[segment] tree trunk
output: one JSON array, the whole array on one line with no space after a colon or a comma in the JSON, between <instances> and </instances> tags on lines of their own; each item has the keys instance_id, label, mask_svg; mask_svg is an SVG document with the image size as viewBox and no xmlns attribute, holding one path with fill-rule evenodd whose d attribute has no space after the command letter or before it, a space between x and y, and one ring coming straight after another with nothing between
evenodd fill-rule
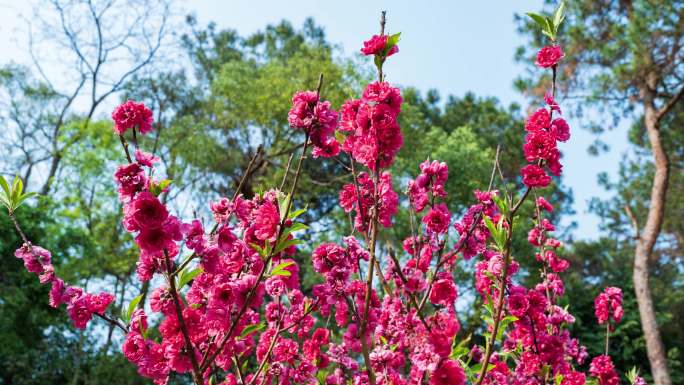
<instances>
[{"instance_id":1,"label":"tree trunk","mask_svg":"<svg viewBox=\"0 0 684 385\"><path fill-rule=\"evenodd\" d=\"M672 385L668 370L665 349L661 339L659 328L657 323L653 301L649 285L649 264L654 247L661 230L664 215L669 175L669 161L666 152L661 143L659 122L660 118L651 98L645 97L645 124L654 159L655 169L651 191L650 203L646 222L642 233L638 235L636 243L633 276L634 287L651 370L655 385Z\"/></svg>"}]
</instances>

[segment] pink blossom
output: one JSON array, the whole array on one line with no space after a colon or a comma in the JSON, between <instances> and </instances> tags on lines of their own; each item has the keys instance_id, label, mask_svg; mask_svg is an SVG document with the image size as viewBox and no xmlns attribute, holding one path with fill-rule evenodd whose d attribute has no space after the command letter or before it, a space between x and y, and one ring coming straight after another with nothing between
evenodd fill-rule
<instances>
[{"instance_id":1,"label":"pink blossom","mask_svg":"<svg viewBox=\"0 0 684 385\"><path fill-rule=\"evenodd\" d=\"M436 205L423 217L422 221L426 226L427 230L432 233L441 234L445 233L448 229L450 222L450 215L448 209L445 204L441 203Z\"/></svg>"},{"instance_id":2,"label":"pink blossom","mask_svg":"<svg viewBox=\"0 0 684 385\"><path fill-rule=\"evenodd\" d=\"M136 162L142 166L151 167L153 167L153 164L159 162L160 159L152 154L136 149L135 154L135 156Z\"/></svg>"},{"instance_id":3,"label":"pink blossom","mask_svg":"<svg viewBox=\"0 0 684 385\"><path fill-rule=\"evenodd\" d=\"M122 348L123 353L127 360L133 363L138 363L146 357L148 353L148 348L146 343L144 339L140 333L136 332L129 332L126 336Z\"/></svg>"},{"instance_id":4,"label":"pink blossom","mask_svg":"<svg viewBox=\"0 0 684 385\"><path fill-rule=\"evenodd\" d=\"M528 162L532 162L540 159L545 160L551 158L556 148L556 140L549 132L542 130L539 131L531 132L526 135L523 147L525 157Z\"/></svg>"},{"instance_id":5,"label":"pink blossom","mask_svg":"<svg viewBox=\"0 0 684 385\"><path fill-rule=\"evenodd\" d=\"M58 278L52 280L52 287L50 290L50 306L55 307L60 307L58 306L64 303L62 299L64 295L64 281Z\"/></svg>"},{"instance_id":6,"label":"pink blossom","mask_svg":"<svg viewBox=\"0 0 684 385\"><path fill-rule=\"evenodd\" d=\"M541 108L536 111L532 113L525 123L525 130L529 132L535 132L549 128L551 121L551 117L549 111L545 108Z\"/></svg>"},{"instance_id":7,"label":"pink blossom","mask_svg":"<svg viewBox=\"0 0 684 385\"><path fill-rule=\"evenodd\" d=\"M589 371L592 376L598 378L600 385L619 385L620 381L619 376L616 372L610 356L605 355L601 355L594 358L591 363Z\"/></svg>"},{"instance_id":8,"label":"pink blossom","mask_svg":"<svg viewBox=\"0 0 684 385\"><path fill-rule=\"evenodd\" d=\"M430 300L433 304L437 304L445 306L452 306L457 296L457 290L452 278L448 273L439 273L439 277L435 281L430 292Z\"/></svg>"},{"instance_id":9,"label":"pink blossom","mask_svg":"<svg viewBox=\"0 0 684 385\"><path fill-rule=\"evenodd\" d=\"M280 215L278 211L278 207L273 203L269 201L265 201L262 205L257 208L255 212L255 219L253 227L256 238L263 241L274 241L278 233L278 228L280 224Z\"/></svg>"},{"instance_id":10,"label":"pink blossom","mask_svg":"<svg viewBox=\"0 0 684 385\"><path fill-rule=\"evenodd\" d=\"M147 191L143 191L136 195L135 197L124 209L125 214L124 223L128 231L137 231L160 228L167 219L169 215L166 208L155 195Z\"/></svg>"},{"instance_id":11,"label":"pink blossom","mask_svg":"<svg viewBox=\"0 0 684 385\"><path fill-rule=\"evenodd\" d=\"M368 40L363 43L364 47L360 51L365 55L380 55L388 57L398 52L399 50L397 44L393 45L388 51L387 48L387 44L389 36L384 34L382 35L374 35Z\"/></svg>"},{"instance_id":12,"label":"pink blossom","mask_svg":"<svg viewBox=\"0 0 684 385\"><path fill-rule=\"evenodd\" d=\"M595 314L598 320L599 324L603 324L607 321L611 320L617 323L621 322L623 314L622 301L622 289L615 287L608 287L595 298L594 307Z\"/></svg>"},{"instance_id":13,"label":"pink blossom","mask_svg":"<svg viewBox=\"0 0 684 385\"><path fill-rule=\"evenodd\" d=\"M98 314L102 315L114 300L114 296L109 293L101 293L97 295L85 295L86 299L88 311Z\"/></svg>"},{"instance_id":14,"label":"pink blossom","mask_svg":"<svg viewBox=\"0 0 684 385\"><path fill-rule=\"evenodd\" d=\"M85 329L86 325L92 318L92 313L88 307L88 300L87 295L81 295L81 296L73 300L68 304L67 308L67 312L73 323L76 328L81 329Z\"/></svg>"},{"instance_id":15,"label":"pink blossom","mask_svg":"<svg viewBox=\"0 0 684 385\"><path fill-rule=\"evenodd\" d=\"M566 142L570 137L570 130L568 125L566 121L562 118L557 118L552 121L550 128L550 131L556 140L562 142Z\"/></svg>"},{"instance_id":16,"label":"pink blossom","mask_svg":"<svg viewBox=\"0 0 684 385\"><path fill-rule=\"evenodd\" d=\"M556 66L559 61L565 56L560 46L556 45L542 47L537 55L537 58L534 64L542 68L547 68L551 67Z\"/></svg>"},{"instance_id":17,"label":"pink blossom","mask_svg":"<svg viewBox=\"0 0 684 385\"><path fill-rule=\"evenodd\" d=\"M46 268L51 268L51 253L47 250L35 245L24 243L20 248L15 251L15 257L22 259L25 267L30 273L43 274Z\"/></svg>"},{"instance_id":18,"label":"pink blossom","mask_svg":"<svg viewBox=\"0 0 684 385\"><path fill-rule=\"evenodd\" d=\"M553 212L553 207L545 198L541 196L537 198L536 203L536 204L539 208L548 212Z\"/></svg>"},{"instance_id":19,"label":"pink blossom","mask_svg":"<svg viewBox=\"0 0 684 385\"><path fill-rule=\"evenodd\" d=\"M529 187L544 187L548 186L552 179L546 174L542 168L536 165L531 164L526 166L521 169L521 173L524 184Z\"/></svg>"},{"instance_id":20,"label":"pink blossom","mask_svg":"<svg viewBox=\"0 0 684 385\"><path fill-rule=\"evenodd\" d=\"M128 130L138 128L141 134L145 134L152 131L153 117L153 112L142 103L136 103L135 101L129 100L115 108L115 109L112 113L112 118L114 121L114 129L117 134L122 135Z\"/></svg>"},{"instance_id":21,"label":"pink blossom","mask_svg":"<svg viewBox=\"0 0 684 385\"><path fill-rule=\"evenodd\" d=\"M118 191L121 200L125 202L131 200L136 193L142 191L145 187L147 183L147 178L144 171L140 165L136 163L131 163L131 164L119 166L114 175L116 181L119 186Z\"/></svg>"},{"instance_id":22,"label":"pink blossom","mask_svg":"<svg viewBox=\"0 0 684 385\"><path fill-rule=\"evenodd\" d=\"M441 362L437 368L431 373L429 381L430 385L462 385L466 384L466 377L463 369L458 362L450 359L446 359Z\"/></svg>"}]
</instances>

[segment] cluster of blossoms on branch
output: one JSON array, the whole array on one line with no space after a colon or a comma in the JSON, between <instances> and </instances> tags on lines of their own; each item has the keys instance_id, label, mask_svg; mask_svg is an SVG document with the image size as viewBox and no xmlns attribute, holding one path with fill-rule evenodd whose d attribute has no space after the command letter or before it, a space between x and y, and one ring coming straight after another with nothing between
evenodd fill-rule
<instances>
[{"instance_id":1,"label":"cluster of blossoms on branch","mask_svg":"<svg viewBox=\"0 0 684 385\"><path fill-rule=\"evenodd\" d=\"M15 256L22 260L27 271L38 275L41 284L51 284L51 289L49 295L49 305L55 308L65 304L69 316L76 328L85 329L88 322L92 319L94 314L102 316L114 299L113 295L109 293L89 294L81 287L66 285L62 279L55 275L54 268L51 262L51 253L43 248L27 241L15 252Z\"/></svg>"},{"instance_id":2,"label":"cluster of blossoms on branch","mask_svg":"<svg viewBox=\"0 0 684 385\"><path fill-rule=\"evenodd\" d=\"M328 101L321 100L322 76L316 90L295 93L288 119L291 128L303 131L305 138L288 194L275 188L247 199L238 193L211 203L212 223L209 231L198 217L186 222L171 213L161 196L169 189L170 180L152 178L158 158L137 148L132 158L124 134L152 131L152 112L141 103L126 101L111 114L129 162L114 172L123 211L123 225L133 235L140 252L136 270L139 281L154 284L149 299L150 320L158 321L157 333L151 333L143 297L136 297L118 321L103 314L114 297L109 294L91 295L55 277L48 251L27 242L15 252L29 271L38 274L42 283L51 283L50 304L55 307L65 302L76 327L84 328L94 313L124 330L123 353L141 374L159 384L166 384L171 374L189 373L195 385L213 384L242 385L294 384L359 385L462 385L466 383L500 385L584 384L615 385L620 381L608 352L592 359L588 374L579 369L589 358L585 347L567 331L575 318L558 303L565 293L561 275L570 265L560 254L561 242L552 236L555 228L549 216L554 207L538 193L562 170L557 143L569 140L569 127L555 102L555 73L564 53L556 43L539 51L536 65L553 70L553 84L543 106L526 120L524 154L529 164L521 169L523 193L503 193L491 187L474 191L475 201L457 221L446 204L449 169L445 162L430 159L420 164L420 173L406 185L412 232L402 243L403 254L397 255L394 247L378 247L379 225L390 228L399 206L399 196L394 190L390 168L403 142L398 119L402 105L401 91L384 81L383 64L388 57L398 52L398 35L385 35L383 14L382 32L364 43L362 54L373 56L379 80L367 85L360 98L346 101L337 114ZM350 215L352 234L337 242L324 243L312 248L311 264L321 279L308 294L303 291L295 258L300 241L294 233L308 228L297 219L305 211L293 209L301 167L310 145L313 157L336 157L350 171L352 180L339 191L339 206ZM478 342L461 336L456 304L459 292L454 277L460 261L475 258L474 285L482 303L485 326ZM512 254L512 237L522 205L533 196L527 239L539 264L539 281L532 287L521 286L515 275L521 269ZM622 294L619 288L607 288L594 302L599 324L607 324L607 334L622 318ZM636 376L633 384L642 385L644 380Z\"/></svg>"}]
</instances>

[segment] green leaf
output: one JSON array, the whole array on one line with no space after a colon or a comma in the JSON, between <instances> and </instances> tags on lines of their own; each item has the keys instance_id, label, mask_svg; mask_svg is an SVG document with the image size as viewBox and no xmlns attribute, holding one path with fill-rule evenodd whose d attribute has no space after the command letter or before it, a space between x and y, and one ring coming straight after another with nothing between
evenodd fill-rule
<instances>
[{"instance_id":1,"label":"green leaf","mask_svg":"<svg viewBox=\"0 0 684 385\"><path fill-rule=\"evenodd\" d=\"M288 229L288 233L290 233L294 232L308 229L310 227L302 223L298 222L294 222Z\"/></svg>"},{"instance_id":2,"label":"green leaf","mask_svg":"<svg viewBox=\"0 0 684 385\"><path fill-rule=\"evenodd\" d=\"M159 196L164 190L166 188L172 183L172 180L168 179L164 179L159 182L155 182L151 184L150 188L150 192L156 196Z\"/></svg>"},{"instance_id":3,"label":"green leaf","mask_svg":"<svg viewBox=\"0 0 684 385\"><path fill-rule=\"evenodd\" d=\"M254 332L258 331L264 328L264 324L262 323L258 323L260 324L253 324L248 326L244 328L241 334L242 339L243 338Z\"/></svg>"},{"instance_id":4,"label":"green leaf","mask_svg":"<svg viewBox=\"0 0 684 385\"><path fill-rule=\"evenodd\" d=\"M389 36L385 47L384 53L385 57L389 52L391 49L393 47L398 43L402 32L398 32L400 33L393 34Z\"/></svg>"},{"instance_id":5,"label":"green leaf","mask_svg":"<svg viewBox=\"0 0 684 385\"><path fill-rule=\"evenodd\" d=\"M20 196L16 202L14 202L13 207L15 209L21 206L27 199L37 196L39 196L39 194L35 192L29 192L25 194L24 193L21 197Z\"/></svg>"},{"instance_id":6,"label":"green leaf","mask_svg":"<svg viewBox=\"0 0 684 385\"><path fill-rule=\"evenodd\" d=\"M485 215L483 215L483 222L484 220L486 226L493 237L495 237L495 236L497 232L497 228L489 217Z\"/></svg>"},{"instance_id":7,"label":"green leaf","mask_svg":"<svg viewBox=\"0 0 684 385\"><path fill-rule=\"evenodd\" d=\"M193 279L198 275L202 273L203 269L200 267L197 268L189 271L187 271L187 268L183 270L179 273L179 277L178 290L182 288Z\"/></svg>"},{"instance_id":8,"label":"green leaf","mask_svg":"<svg viewBox=\"0 0 684 385\"><path fill-rule=\"evenodd\" d=\"M282 220L286 218L286 215L290 214L285 212L290 204L291 198L291 196L288 192L287 196L279 202L279 209L281 221Z\"/></svg>"},{"instance_id":9,"label":"green leaf","mask_svg":"<svg viewBox=\"0 0 684 385\"><path fill-rule=\"evenodd\" d=\"M141 300L144 294L140 294L132 299L127 308L127 310L125 314L124 315L124 321L126 321L126 323L129 323L132 314Z\"/></svg>"},{"instance_id":10,"label":"green leaf","mask_svg":"<svg viewBox=\"0 0 684 385\"><path fill-rule=\"evenodd\" d=\"M336 130L334 135L339 144L342 145L345 143L346 139L346 137L341 131L337 130Z\"/></svg>"},{"instance_id":11,"label":"green leaf","mask_svg":"<svg viewBox=\"0 0 684 385\"><path fill-rule=\"evenodd\" d=\"M493 200L497 206L499 210L503 215L507 215L508 213L507 201L499 196L495 194L491 196Z\"/></svg>"},{"instance_id":12,"label":"green leaf","mask_svg":"<svg viewBox=\"0 0 684 385\"><path fill-rule=\"evenodd\" d=\"M374 62L378 70L380 70L382 67L384 61L381 55L375 55L374 60Z\"/></svg>"},{"instance_id":13,"label":"green leaf","mask_svg":"<svg viewBox=\"0 0 684 385\"><path fill-rule=\"evenodd\" d=\"M13 179L12 190L10 200L13 209L17 208L16 207L16 203L19 199L21 196L23 192L23 183L19 177L15 175L14 181Z\"/></svg>"},{"instance_id":14,"label":"green leaf","mask_svg":"<svg viewBox=\"0 0 684 385\"><path fill-rule=\"evenodd\" d=\"M303 209L296 210L294 211L290 211L290 214L286 217L289 219L295 220L297 217L303 214L309 209L309 205L305 205Z\"/></svg>"},{"instance_id":15,"label":"green leaf","mask_svg":"<svg viewBox=\"0 0 684 385\"><path fill-rule=\"evenodd\" d=\"M530 12L526 13L526 15L527 15L531 18L543 29L547 28L547 24L546 19L545 17L536 13Z\"/></svg>"},{"instance_id":16,"label":"green leaf","mask_svg":"<svg viewBox=\"0 0 684 385\"><path fill-rule=\"evenodd\" d=\"M500 322L499 330L497 332L496 340L501 340L502 337L509 324L513 322L518 320L518 318L513 316L507 316L503 318L502 318Z\"/></svg>"},{"instance_id":17,"label":"green leaf","mask_svg":"<svg viewBox=\"0 0 684 385\"><path fill-rule=\"evenodd\" d=\"M559 374L556 375L555 380L555 384L557 385L561 385L562 381L564 377L563 375L559 373Z\"/></svg>"},{"instance_id":18,"label":"green leaf","mask_svg":"<svg viewBox=\"0 0 684 385\"><path fill-rule=\"evenodd\" d=\"M10 194L10 189L8 184L6 180L3 176L0 175L0 186L5 194L9 197L11 193Z\"/></svg>"},{"instance_id":19,"label":"green leaf","mask_svg":"<svg viewBox=\"0 0 684 385\"><path fill-rule=\"evenodd\" d=\"M262 258L266 258L267 257L266 248L262 247L259 245L255 243L250 243L250 245L254 250L258 252L258 253Z\"/></svg>"},{"instance_id":20,"label":"green leaf","mask_svg":"<svg viewBox=\"0 0 684 385\"><path fill-rule=\"evenodd\" d=\"M466 347L462 346L458 346L454 348L453 348L451 353L450 358L454 359L458 359L468 354L470 350Z\"/></svg>"},{"instance_id":21,"label":"green leaf","mask_svg":"<svg viewBox=\"0 0 684 385\"><path fill-rule=\"evenodd\" d=\"M285 249L291 246L294 246L303 243L303 241L299 239L289 239L279 243L277 247L275 248L274 253L275 254L279 253Z\"/></svg>"},{"instance_id":22,"label":"green leaf","mask_svg":"<svg viewBox=\"0 0 684 385\"><path fill-rule=\"evenodd\" d=\"M279 264L272 269L271 274L273 276L277 275L286 276L291 276L291 272L285 268L294 264L294 261L286 261Z\"/></svg>"},{"instance_id":23,"label":"green leaf","mask_svg":"<svg viewBox=\"0 0 684 385\"><path fill-rule=\"evenodd\" d=\"M561 1L559 5L555 11L554 14L553 18L554 34L557 33L558 28L564 19L565 17L564 13L565 9L565 1Z\"/></svg>"},{"instance_id":24,"label":"green leaf","mask_svg":"<svg viewBox=\"0 0 684 385\"><path fill-rule=\"evenodd\" d=\"M541 27L542 33L548 36L553 40L555 40L554 25L553 21L549 18L535 13L530 12L526 14L531 18Z\"/></svg>"}]
</instances>

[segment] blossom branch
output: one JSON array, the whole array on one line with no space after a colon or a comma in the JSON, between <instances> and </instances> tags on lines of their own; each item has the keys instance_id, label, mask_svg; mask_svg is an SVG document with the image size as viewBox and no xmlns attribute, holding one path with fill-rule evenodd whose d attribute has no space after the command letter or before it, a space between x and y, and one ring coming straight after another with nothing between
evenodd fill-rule
<instances>
[{"instance_id":1,"label":"blossom branch","mask_svg":"<svg viewBox=\"0 0 684 385\"><path fill-rule=\"evenodd\" d=\"M481 385L487 372L489 363L500 327L501 317L504 305L506 284L508 278L509 266L511 262L511 251L513 231L513 220L517 211L528 196L532 188L528 187L520 199L510 211L506 219L509 225L505 243L504 254L505 254L499 291L495 310L493 327L491 336L486 347L484 358L476 385Z\"/></svg>"},{"instance_id":2,"label":"blossom branch","mask_svg":"<svg viewBox=\"0 0 684 385\"><path fill-rule=\"evenodd\" d=\"M182 312L182 308L178 294L174 277L169 273L167 273L166 276L176 313L187 352L191 362L193 370L193 380L196 385L203 385L202 372L196 357L195 354L195 349L192 343ZM172 271L172 264L167 251L164 250L165 261L168 272Z\"/></svg>"},{"instance_id":3,"label":"blossom branch","mask_svg":"<svg viewBox=\"0 0 684 385\"><path fill-rule=\"evenodd\" d=\"M213 362L223 349L228 341L231 337L239 321L247 309L260 283L264 279L267 267L274 255L275 248L273 248L266 259L258 277L254 284L250 289L247 294L244 302L230 326L228 331L221 340L216 349L213 353L209 355L209 348L206 351L199 367L204 370ZM306 153L308 148L310 136L308 132L306 134L302 152L297 165L292 186L291 187L288 200L286 204L278 230L276 239L280 239L282 235L294 197L302 169L303 162L306 157ZM319 77L316 94L320 96L320 92L323 82L323 74L321 73Z\"/></svg>"}]
</instances>

